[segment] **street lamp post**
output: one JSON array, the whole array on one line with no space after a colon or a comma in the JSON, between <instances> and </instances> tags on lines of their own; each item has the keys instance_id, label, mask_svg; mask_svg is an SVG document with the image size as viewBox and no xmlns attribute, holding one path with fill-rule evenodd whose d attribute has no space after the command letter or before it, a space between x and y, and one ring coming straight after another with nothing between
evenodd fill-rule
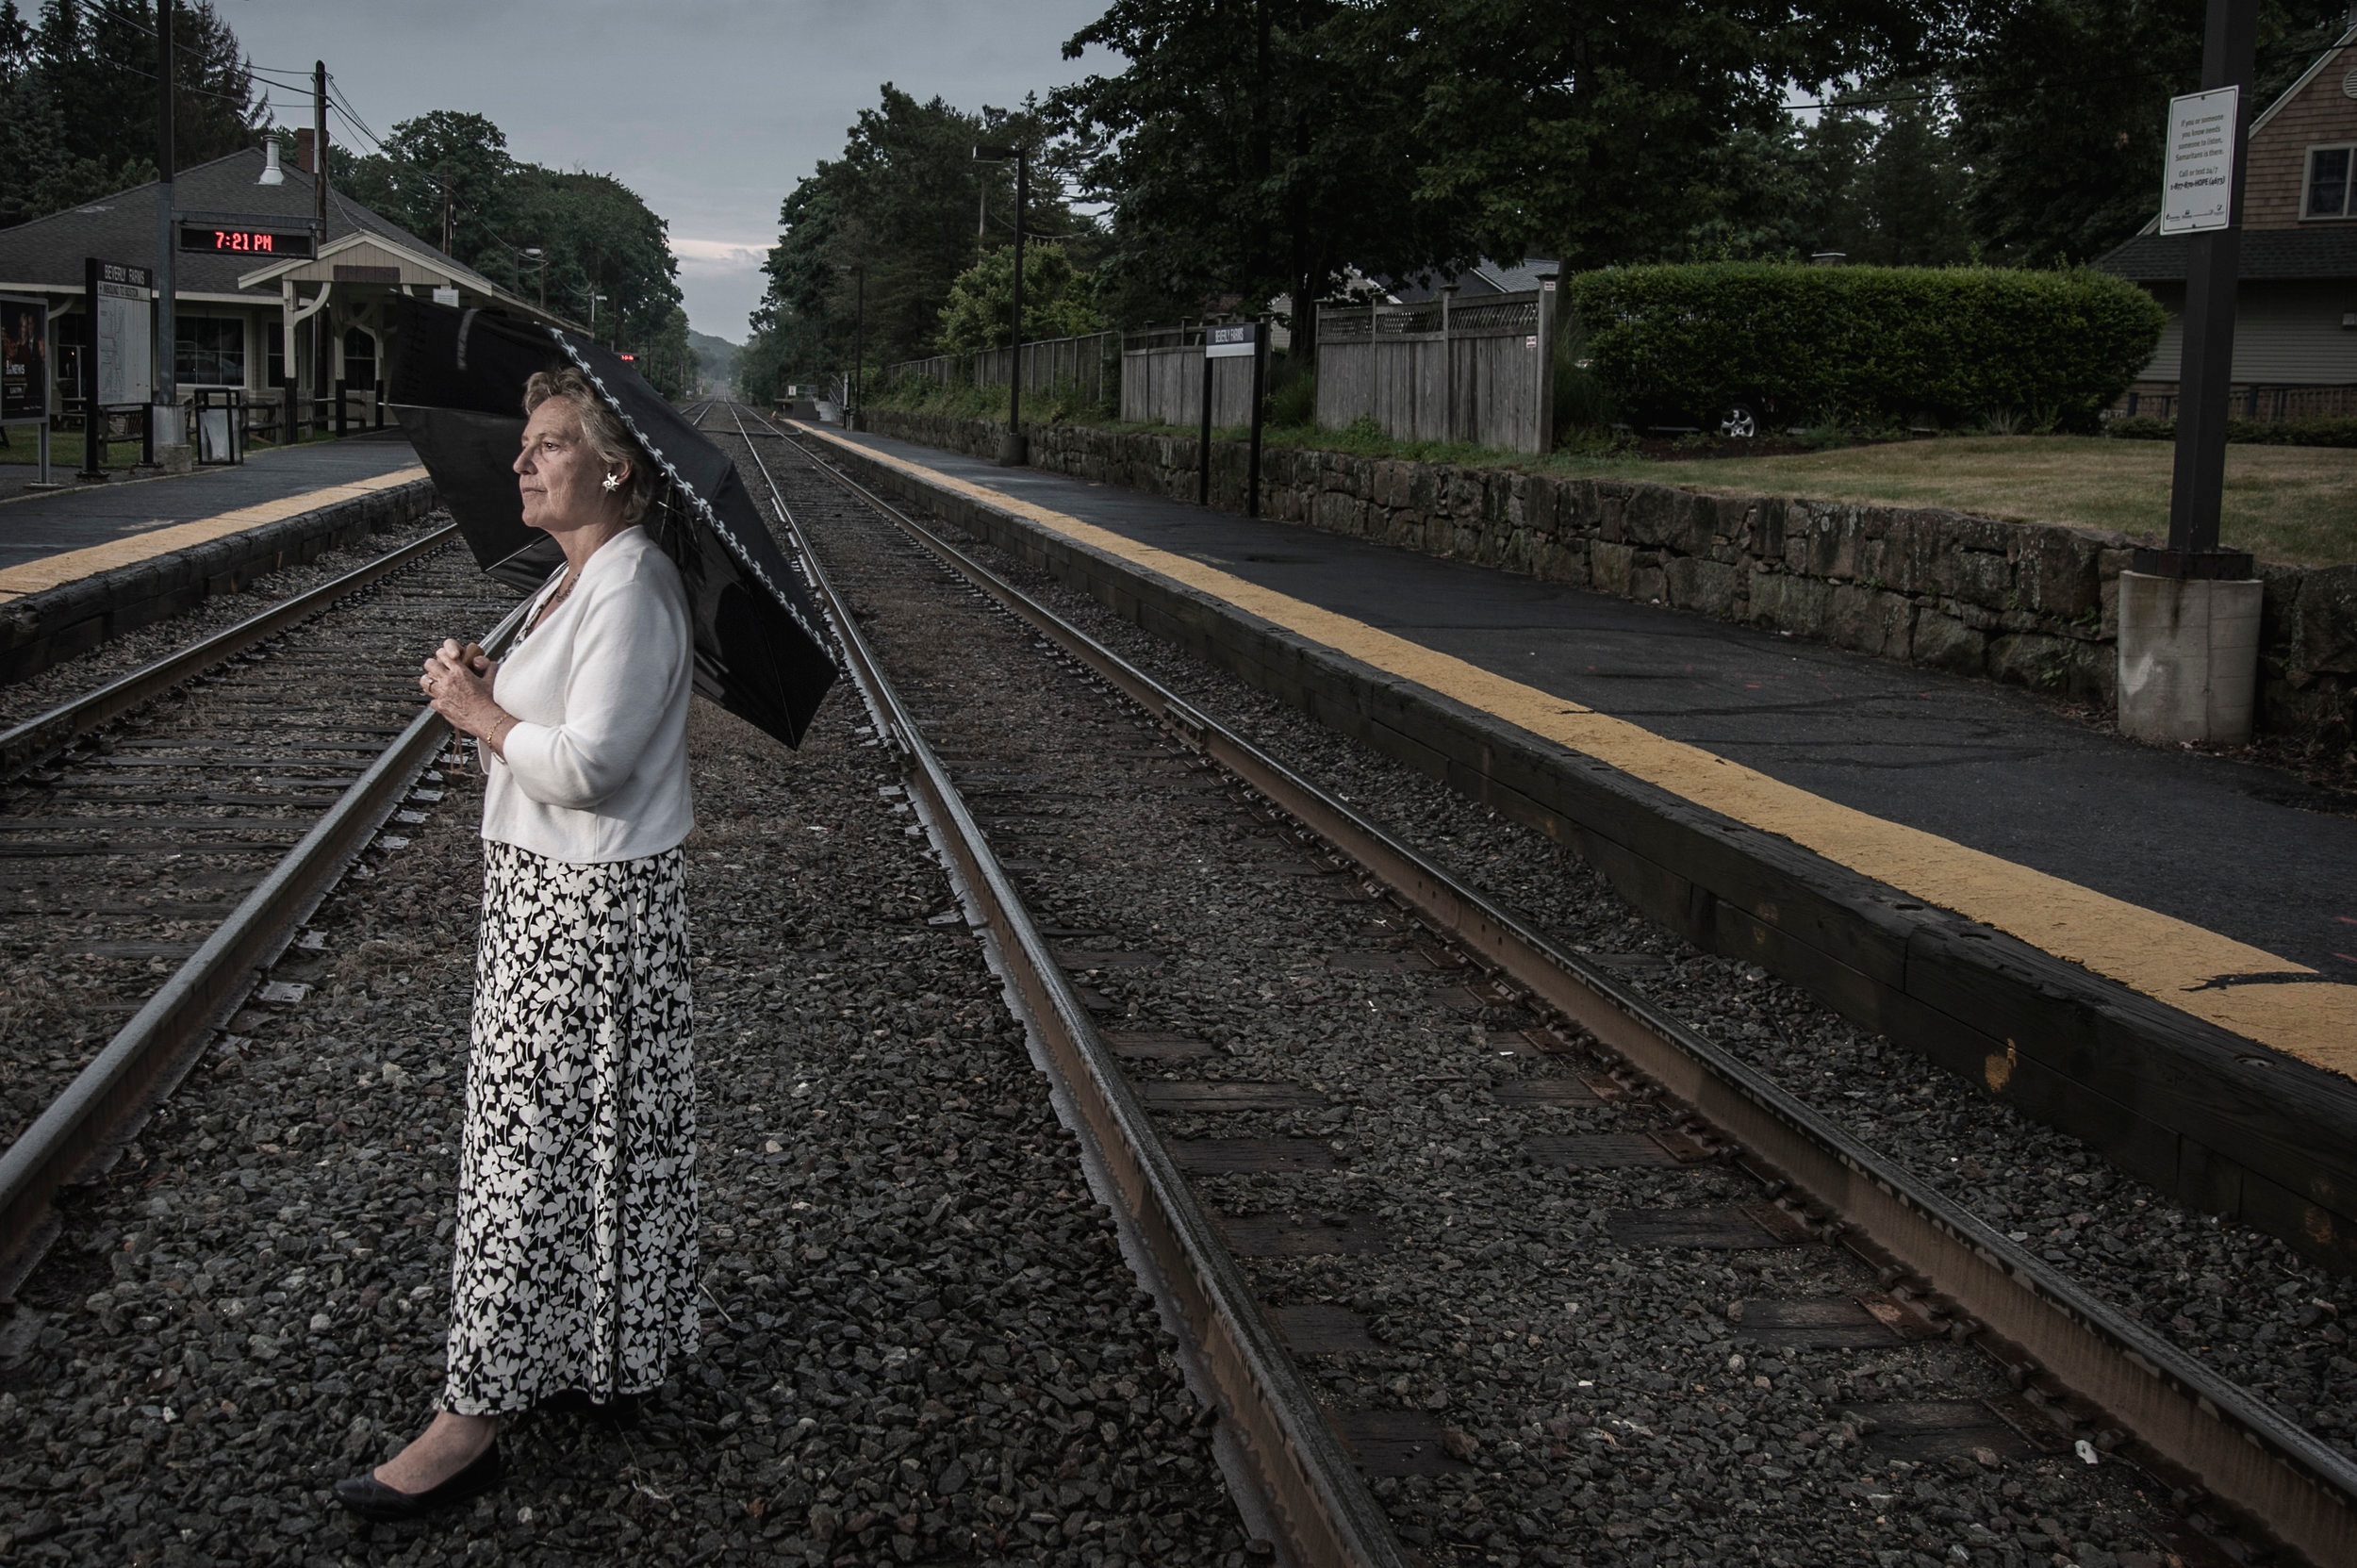
<instances>
[{"instance_id":1,"label":"street lamp post","mask_svg":"<svg viewBox=\"0 0 2357 1568\"><path fill-rule=\"evenodd\" d=\"M535 246L525 248L520 254L536 264L538 289L538 302L542 309L547 309L547 281L548 260L542 248Z\"/></svg>"},{"instance_id":2,"label":"street lamp post","mask_svg":"<svg viewBox=\"0 0 2357 1568\"><path fill-rule=\"evenodd\" d=\"M865 263L838 264L838 271L853 275L855 285L854 355L850 406L846 417L846 428L851 430L864 429L864 305Z\"/></svg>"},{"instance_id":3,"label":"street lamp post","mask_svg":"<svg viewBox=\"0 0 2357 1568\"><path fill-rule=\"evenodd\" d=\"M1028 461L1027 443L1020 421L1023 334L1025 216L1028 204L1028 147L1020 144L1013 146L976 146L974 159L981 162L1014 160L1017 172L1014 221L1014 247L1013 314L1010 370L1010 409L1007 431L1002 439L998 460L1000 466L1021 466Z\"/></svg>"}]
</instances>

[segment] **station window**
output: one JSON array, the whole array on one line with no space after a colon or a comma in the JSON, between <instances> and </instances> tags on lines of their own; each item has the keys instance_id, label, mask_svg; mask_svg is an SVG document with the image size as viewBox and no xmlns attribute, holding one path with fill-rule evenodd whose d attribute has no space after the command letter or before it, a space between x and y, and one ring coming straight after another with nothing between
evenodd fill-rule
<instances>
[{"instance_id":1,"label":"station window","mask_svg":"<svg viewBox=\"0 0 2357 1568\"><path fill-rule=\"evenodd\" d=\"M2357 206L2351 206L2351 183L2352 164L2357 164L2357 146L2310 148L2303 216L2310 218L2331 218L2357 216Z\"/></svg>"},{"instance_id":2,"label":"station window","mask_svg":"<svg viewBox=\"0 0 2357 1568\"><path fill-rule=\"evenodd\" d=\"M267 327L266 358L266 385L273 389L289 385L287 367L285 328L281 322L272 322Z\"/></svg>"},{"instance_id":3,"label":"station window","mask_svg":"<svg viewBox=\"0 0 2357 1568\"><path fill-rule=\"evenodd\" d=\"M175 377L181 385L241 387L245 384L245 356L244 323L240 319L177 318L175 325Z\"/></svg>"},{"instance_id":4,"label":"station window","mask_svg":"<svg viewBox=\"0 0 2357 1568\"><path fill-rule=\"evenodd\" d=\"M354 327L346 330L343 340L343 358L344 379L348 387L354 389L371 389L376 384L376 344L373 336L364 329Z\"/></svg>"}]
</instances>

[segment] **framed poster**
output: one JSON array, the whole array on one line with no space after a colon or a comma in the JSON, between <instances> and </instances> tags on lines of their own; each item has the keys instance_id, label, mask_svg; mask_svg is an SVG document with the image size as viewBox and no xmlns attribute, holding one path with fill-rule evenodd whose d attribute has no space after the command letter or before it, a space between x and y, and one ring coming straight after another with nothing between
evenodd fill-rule
<instances>
[{"instance_id":1,"label":"framed poster","mask_svg":"<svg viewBox=\"0 0 2357 1568\"><path fill-rule=\"evenodd\" d=\"M47 305L42 299L0 295L0 424L45 421L48 410Z\"/></svg>"}]
</instances>

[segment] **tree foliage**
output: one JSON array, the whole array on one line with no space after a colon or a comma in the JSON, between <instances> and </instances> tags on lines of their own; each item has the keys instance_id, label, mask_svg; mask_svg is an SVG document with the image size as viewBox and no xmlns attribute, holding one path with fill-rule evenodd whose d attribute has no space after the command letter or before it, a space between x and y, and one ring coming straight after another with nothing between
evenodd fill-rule
<instances>
[{"instance_id":1,"label":"tree foliage","mask_svg":"<svg viewBox=\"0 0 2357 1568\"><path fill-rule=\"evenodd\" d=\"M1096 236L1066 202L1063 161L1031 110L963 112L938 97L923 103L887 82L875 107L860 112L839 158L823 161L788 194L781 208L781 238L764 263L769 283L737 376L748 397L772 398L780 386L849 370L857 322L869 369L932 352L954 281L985 252L1011 239L1015 173L1011 164L976 162L977 144L1037 146L1025 221L1027 233L1063 241L1069 261L1085 266ZM988 244L977 239L986 197Z\"/></svg>"},{"instance_id":2,"label":"tree foliage","mask_svg":"<svg viewBox=\"0 0 2357 1568\"><path fill-rule=\"evenodd\" d=\"M1800 8L1771 0L1696 0L1678 6L1631 8L1572 0L1118 0L1065 48L1107 47L1129 62L1119 74L1089 76L1051 100L1060 122L1085 148L1090 192L1114 207L1111 286L1125 305L1197 310L1222 296L1321 298L1351 270L1395 275L1457 271L1480 256L1555 256L1574 266L1687 254L1698 230L1745 223L1760 205L1751 186L1722 181L1737 138L1773 139L1784 130L1784 88L1914 60L1924 26L1909 0L1822 0Z\"/></svg>"},{"instance_id":3,"label":"tree foliage","mask_svg":"<svg viewBox=\"0 0 2357 1568\"><path fill-rule=\"evenodd\" d=\"M1012 244L989 252L954 280L940 317L939 348L948 353L1006 346L1012 339L1014 269ZM1096 306L1091 277L1077 271L1062 246L1051 240L1027 244L1024 258L1024 335L1028 341L1104 331L1108 322Z\"/></svg>"},{"instance_id":4,"label":"tree foliage","mask_svg":"<svg viewBox=\"0 0 2357 1568\"><path fill-rule=\"evenodd\" d=\"M1402 273L1431 263L1473 260L1478 242L1420 192L1421 168L1430 151L1418 132L1418 84L1397 53L1390 7L1332 0L1118 0L1065 45L1067 58L1101 46L1129 62L1117 75L1093 75L1054 94L1049 108L1080 157L1087 195L1113 206L1113 235L1103 292L1120 319L1132 322L1285 294L1317 299L1348 269Z\"/></svg>"},{"instance_id":5,"label":"tree foliage","mask_svg":"<svg viewBox=\"0 0 2357 1568\"><path fill-rule=\"evenodd\" d=\"M377 151L360 157L330 155L336 187L433 244L441 245L448 213L452 256L523 298L593 328L599 340L636 355L640 371L669 395L685 390L694 368L666 223L635 191L612 175L554 170L511 157L501 127L485 116L439 109L396 124Z\"/></svg>"},{"instance_id":6,"label":"tree foliage","mask_svg":"<svg viewBox=\"0 0 2357 1568\"><path fill-rule=\"evenodd\" d=\"M80 0L48 0L29 23L14 0L0 0L0 227L28 221L157 178L157 43L151 8L83 4ZM232 31L208 0L184 0L174 8L174 157L182 166L206 161L252 144L263 111L255 98L252 76Z\"/></svg>"},{"instance_id":7,"label":"tree foliage","mask_svg":"<svg viewBox=\"0 0 2357 1568\"><path fill-rule=\"evenodd\" d=\"M2167 100L2199 87L2204 6L2184 0L1971 0L1959 11L1947 53L1957 95L1957 146L1973 172L1965 205L1975 236L1991 257L2023 265L2051 266L2092 259L2136 232L2159 208ZM2255 113L2286 88L2347 24L2344 0L2261 0Z\"/></svg>"}]
</instances>

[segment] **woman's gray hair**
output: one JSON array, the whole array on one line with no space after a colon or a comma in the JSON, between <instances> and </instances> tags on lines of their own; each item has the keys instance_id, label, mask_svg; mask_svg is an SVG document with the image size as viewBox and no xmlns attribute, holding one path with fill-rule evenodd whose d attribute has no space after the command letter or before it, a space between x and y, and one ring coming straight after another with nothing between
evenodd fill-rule
<instances>
[{"instance_id":1,"label":"woman's gray hair","mask_svg":"<svg viewBox=\"0 0 2357 1568\"><path fill-rule=\"evenodd\" d=\"M628 464L631 477L622 500L625 523L639 523L652 504L656 490L655 467L583 372L570 367L536 372L528 380L522 404L527 418L552 398L568 402L575 411L585 442L610 472L617 465Z\"/></svg>"}]
</instances>

